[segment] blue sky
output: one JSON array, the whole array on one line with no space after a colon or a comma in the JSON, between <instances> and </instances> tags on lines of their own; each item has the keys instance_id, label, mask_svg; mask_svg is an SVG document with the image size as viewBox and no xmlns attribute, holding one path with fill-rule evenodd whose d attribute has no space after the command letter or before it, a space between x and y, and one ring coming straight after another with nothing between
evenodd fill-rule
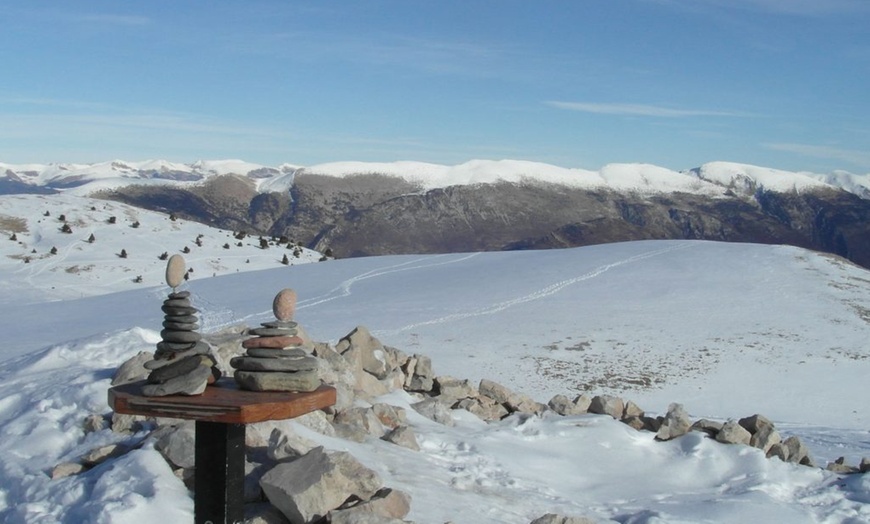
<instances>
[{"instance_id":1,"label":"blue sky","mask_svg":"<svg viewBox=\"0 0 870 524\"><path fill-rule=\"evenodd\" d=\"M251 1L46 2L12 0L0 4L0 163L95 162L119 158L132 161L159 158L183 162L234 157L271 166L286 162L303 165L342 160L386 161L409 160L454 164L473 159L522 159L590 169L614 162L645 162L681 170L719 159L793 170L870 172L870 0L478 0L337 2Z\"/></svg>"}]
</instances>

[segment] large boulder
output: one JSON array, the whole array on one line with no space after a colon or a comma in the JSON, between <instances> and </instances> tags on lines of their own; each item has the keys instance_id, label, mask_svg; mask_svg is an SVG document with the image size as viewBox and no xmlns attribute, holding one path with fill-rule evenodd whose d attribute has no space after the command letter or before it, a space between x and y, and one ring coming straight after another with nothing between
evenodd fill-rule
<instances>
[{"instance_id":1,"label":"large boulder","mask_svg":"<svg viewBox=\"0 0 870 524\"><path fill-rule=\"evenodd\" d=\"M152 352L148 351L141 351L123 363L116 371L111 382L111 386L121 385L137 381L146 379L150 371L145 368L144 364L154 358Z\"/></svg>"},{"instance_id":2,"label":"large boulder","mask_svg":"<svg viewBox=\"0 0 870 524\"><path fill-rule=\"evenodd\" d=\"M167 461L177 467L188 469L194 467L195 445L195 428L193 422L187 422L174 428L166 430L158 439L154 445L155 449L160 452Z\"/></svg>"},{"instance_id":3,"label":"large boulder","mask_svg":"<svg viewBox=\"0 0 870 524\"><path fill-rule=\"evenodd\" d=\"M737 421L730 420L723 424L722 429L717 433L716 440L719 442L731 444L737 444L750 445L751 435L748 430L741 426Z\"/></svg>"},{"instance_id":4,"label":"large boulder","mask_svg":"<svg viewBox=\"0 0 870 524\"><path fill-rule=\"evenodd\" d=\"M609 395L599 395L592 398L588 411L589 413L598 414L606 414L618 420L622 419L624 408L624 402L621 398Z\"/></svg>"},{"instance_id":5,"label":"large boulder","mask_svg":"<svg viewBox=\"0 0 870 524\"><path fill-rule=\"evenodd\" d=\"M367 516L372 515L386 519L395 519L400 521L410 512L411 496L399 490L384 488L368 501L362 501L350 507L330 512L330 523L335 524L342 522L351 523L363 523L368 522L379 523L385 521L374 519L369 520Z\"/></svg>"},{"instance_id":6,"label":"large boulder","mask_svg":"<svg viewBox=\"0 0 870 524\"><path fill-rule=\"evenodd\" d=\"M673 439L688 433L692 424L688 414L680 403L674 403L669 406L668 411L663 421L656 434L656 440L665 441Z\"/></svg>"},{"instance_id":7,"label":"large boulder","mask_svg":"<svg viewBox=\"0 0 870 524\"><path fill-rule=\"evenodd\" d=\"M455 425L450 409L436 398L429 398L411 405L412 408L420 414L429 419L444 425L451 427Z\"/></svg>"},{"instance_id":8,"label":"large boulder","mask_svg":"<svg viewBox=\"0 0 870 524\"><path fill-rule=\"evenodd\" d=\"M434 386L433 390L441 399L445 403L452 406L464 399L477 397L478 391L469 380L465 379L461 380L448 376L439 376L434 379Z\"/></svg>"},{"instance_id":9,"label":"large boulder","mask_svg":"<svg viewBox=\"0 0 870 524\"><path fill-rule=\"evenodd\" d=\"M478 389L480 395L488 397L505 407L510 412L531 413L538 414L543 412L547 408L542 404L538 403L526 395L517 393L502 385L493 381L486 379L482 379L479 384Z\"/></svg>"},{"instance_id":10,"label":"large boulder","mask_svg":"<svg viewBox=\"0 0 870 524\"><path fill-rule=\"evenodd\" d=\"M336 344L336 351L350 361L355 368L363 370L379 379L384 379L393 370L393 364L387 360L393 355L385 350L383 345L363 326L358 326Z\"/></svg>"},{"instance_id":11,"label":"large boulder","mask_svg":"<svg viewBox=\"0 0 870 524\"><path fill-rule=\"evenodd\" d=\"M384 486L377 473L365 467L347 452L325 453L322 447L318 447L292 462L278 464L261 478L260 484L268 500L283 513L292 524L306 524L323 518L331 511L337 509L352 497L362 500L369 500Z\"/></svg>"}]
</instances>

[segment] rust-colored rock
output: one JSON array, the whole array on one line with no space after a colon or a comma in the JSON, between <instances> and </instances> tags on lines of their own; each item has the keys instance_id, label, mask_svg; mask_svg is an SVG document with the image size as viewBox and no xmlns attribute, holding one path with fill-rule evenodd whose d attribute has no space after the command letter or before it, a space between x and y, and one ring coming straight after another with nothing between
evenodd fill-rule
<instances>
[{"instance_id":1,"label":"rust-colored rock","mask_svg":"<svg viewBox=\"0 0 870 524\"><path fill-rule=\"evenodd\" d=\"M246 349L255 348L284 348L298 346L302 345L305 342L299 336L276 336L274 337L256 337L247 339L242 342L242 347Z\"/></svg>"},{"instance_id":2,"label":"rust-colored rock","mask_svg":"<svg viewBox=\"0 0 870 524\"><path fill-rule=\"evenodd\" d=\"M292 320L296 310L297 296L295 291L288 288L279 292L274 299L273 304L273 312L276 318L281 321L285 321Z\"/></svg>"}]
</instances>

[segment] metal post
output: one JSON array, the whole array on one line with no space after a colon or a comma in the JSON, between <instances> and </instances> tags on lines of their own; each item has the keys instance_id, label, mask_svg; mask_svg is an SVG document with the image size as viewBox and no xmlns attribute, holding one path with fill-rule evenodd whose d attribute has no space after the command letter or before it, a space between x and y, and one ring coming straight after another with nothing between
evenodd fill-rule
<instances>
[{"instance_id":1,"label":"metal post","mask_svg":"<svg viewBox=\"0 0 870 524\"><path fill-rule=\"evenodd\" d=\"M194 501L195 524L236 524L243 522L245 458L245 425L201 421L197 420L195 436L195 478Z\"/></svg>"}]
</instances>

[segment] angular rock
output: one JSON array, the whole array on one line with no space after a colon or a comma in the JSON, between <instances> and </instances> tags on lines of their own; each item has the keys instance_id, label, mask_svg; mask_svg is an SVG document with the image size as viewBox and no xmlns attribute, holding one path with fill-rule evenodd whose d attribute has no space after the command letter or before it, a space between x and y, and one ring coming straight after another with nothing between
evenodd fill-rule
<instances>
[{"instance_id":1,"label":"angular rock","mask_svg":"<svg viewBox=\"0 0 870 524\"><path fill-rule=\"evenodd\" d=\"M772 445L766 454L766 458L778 458L784 462L788 461L788 456L789 450L780 443L777 443Z\"/></svg>"},{"instance_id":2,"label":"angular rock","mask_svg":"<svg viewBox=\"0 0 870 524\"><path fill-rule=\"evenodd\" d=\"M273 428L269 438L267 450L267 456L271 459L277 461L283 461L289 458L295 458L305 454L317 447L316 443L306 438L300 436L290 427L285 426L280 428Z\"/></svg>"},{"instance_id":3,"label":"angular rock","mask_svg":"<svg viewBox=\"0 0 870 524\"><path fill-rule=\"evenodd\" d=\"M429 398L411 405L412 408L420 414L429 419L444 425L451 427L455 425L455 423L449 409L445 405L434 398Z\"/></svg>"},{"instance_id":4,"label":"angular rock","mask_svg":"<svg viewBox=\"0 0 870 524\"><path fill-rule=\"evenodd\" d=\"M322 518L353 496L364 501L372 498L383 486L380 477L374 472L361 464L347 452L324 453L323 448L317 447L296 460L278 465L269 471L261 478L260 483L267 498L275 506L294 524L305 524Z\"/></svg>"},{"instance_id":5,"label":"angular rock","mask_svg":"<svg viewBox=\"0 0 870 524\"><path fill-rule=\"evenodd\" d=\"M736 421L732 420L728 420L723 426L717 435L716 440L720 443L749 445L751 438L751 434Z\"/></svg>"},{"instance_id":6,"label":"angular rock","mask_svg":"<svg viewBox=\"0 0 870 524\"><path fill-rule=\"evenodd\" d=\"M51 470L50 478L53 480L79 474L87 469L85 466L79 463L66 462L57 465Z\"/></svg>"},{"instance_id":7,"label":"angular rock","mask_svg":"<svg viewBox=\"0 0 870 524\"><path fill-rule=\"evenodd\" d=\"M858 473L860 469L845 464L845 457L840 457L833 462L828 463L825 469L832 472L839 473L847 474Z\"/></svg>"},{"instance_id":8,"label":"angular rock","mask_svg":"<svg viewBox=\"0 0 870 524\"><path fill-rule=\"evenodd\" d=\"M738 423L753 435L763 428L773 428L774 424L770 420L763 416L758 414L756 414L749 417L739 419Z\"/></svg>"},{"instance_id":9,"label":"angular rock","mask_svg":"<svg viewBox=\"0 0 870 524\"><path fill-rule=\"evenodd\" d=\"M406 414L404 408L398 407L383 403L377 403L372 406L371 410L383 425L388 428L393 429L405 423L406 421Z\"/></svg>"},{"instance_id":10,"label":"angular rock","mask_svg":"<svg viewBox=\"0 0 870 524\"><path fill-rule=\"evenodd\" d=\"M621 419L624 409L624 403L621 398L609 395L600 395L592 398L588 411L589 413L598 414L606 414L618 420Z\"/></svg>"},{"instance_id":11,"label":"angular rock","mask_svg":"<svg viewBox=\"0 0 870 524\"><path fill-rule=\"evenodd\" d=\"M195 431L194 424L187 422L165 433L157 439L154 445L155 449L170 463L181 468L193 468L195 465Z\"/></svg>"},{"instance_id":12,"label":"angular rock","mask_svg":"<svg viewBox=\"0 0 870 524\"><path fill-rule=\"evenodd\" d=\"M377 416L371 408L358 407L343 411L337 414L334 421L337 424L343 424L357 427L363 430L368 434L379 438L384 435L386 429Z\"/></svg>"},{"instance_id":13,"label":"angular rock","mask_svg":"<svg viewBox=\"0 0 870 524\"><path fill-rule=\"evenodd\" d=\"M575 405L577 410L579 410L583 413L587 413L591 403L592 398L585 394L581 394L576 397L572 401Z\"/></svg>"},{"instance_id":14,"label":"angular rock","mask_svg":"<svg viewBox=\"0 0 870 524\"><path fill-rule=\"evenodd\" d=\"M330 512L330 523L336 523L345 522L349 524L353 523L371 522L368 520L364 520L369 516L376 516L386 518L388 522L404 518L411 510L411 497L403 492L389 488L384 488L377 493L370 500L360 502L346 509L342 509ZM383 522L380 520L376 520L372 522Z\"/></svg>"},{"instance_id":15,"label":"angular rock","mask_svg":"<svg viewBox=\"0 0 870 524\"><path fill-rule=\"evenodd\" d=\"M464 409L485 421L490 422L500 420L509 415L508 410L503 406L487 396L482 396L475 398L463 399L454 406L458 409Z\"/></svg>"},{"instance_id":16,"label":"angular rock","mask_svg":"<svg viewBox=\"0 0 870 524\"><path fill-rule=\"evenodd\" d=\"M382 437L383 440L415 451L419 451L420 447L415 434L411 428L407 426L399 426L392 430Z\"/></svg>"},{"instance_id":17,"label":"angular rock","mask_svg":"<svg viewBox=\"0 0 870 524\"><path fill-rule=\"evenodd\" d=\"M645 414L644 410L632 401L628 400L625 404L623 413L622 418L631 417L643 417Z\"/></svg>"},{"instance_id":18,"label":"angular rock","mask_svg":"<svg viewBox=\"0 0 870 524\"><path fill-rule=\"evenodd\" d=\"M85 420L83 423L83 430L85 434L96 432L107 428L109 424L104 415L92 414L85 418Z\"/></svg>"},{"instance_id":19,"label":"angular rock","mask_svg":"<svg viewBox=\"0 0 870 524\"><path fill-rule=\"evenodd\" d=\"M204 365L201 365L188 374L174 378L160 384L148 384L142 387L142 392L144 396L192 395L197 395L204 392L212 373L211 368Z\"/></svg>"},{"instance_id":20,"label":"angular rock","mask_svg":"<svg viewBox=\"0 0 870 524\"><path fill-rule=\"evenodd\" d=\"M716 436L723 427L723 423L718 422L705 419L701 419L692 424L690 431L700 431L705 433L712 438L715 438Z\"/></svg>"},{"instance_id":21,"label":"angular rock","mask_svg":"<svg viewBox=\"0 0 870 524\"><path fill-rule=\"evenodd\" d=\"M469 380L465 379L461 380L448 376L438 376L433 381L433 389L441 398L444 403L449 405L453 405L457 402L466 398L476 397L478 392Z\"/></svg>"},{"instance_id":22,"label":"angular rock","mask_svg":"<svg viewBox=\"0 0 870 524\"><path fill-rule=\"evenodd\" d=\"M790 436L782 442L784 448L788 449L788 454L787 461L793 463L802 463L808 456L808 450L801 440L796 436Z\"/></svg>"},{"instance_id":23,"label":"angular rock","mask_svg":"<svg viewBox=\"0 0 870 524\"><path fill-rule=\"evenodd\" d=\"M113 412L110 426L113 432L120 433L131 433L140 429L142 425L147 419L146 417L135 415L120 414Z\"/></svg>"},{"instance_id":24,"label":"angular rock","mask_svg":"<svg viewBox=\"0 0 870 524\"><path fill-rule=\"evenodd\" d=\"M249 356L231 358L230 364L233 368L245 371L267 371L284 372L313 371L318 369L318 362L316 358L308 356L297 358L265 358Z\"/></svg>"},{"instance_id":25,"label":"angular rock","mask_svg":"<svg viewBox=\"0 0 870 524\"><path fill-rule=\"evenodd\" d=\"M564 416L581 414L576 408L576 407L566 395L558 394L551 398L547 405L551 410L560 415Z\"/></svg>"},{"instance_id":26,"label":"angular rock","mask_svg":"<svg viewBox=\"0 0 870 524\"><path fill-rule=\"evenodd\" d=\"M415 354L409 361L414 363L413 369L413 373L409 375L409 379L406 383L406 389L410 391L425 392L431 392L434 386L434 373L431 359L425 355Z\"/></svg>"},{"instance_id":27,"label":"angular rock","mask_svg":"<svg viewBox=\"0 0 870 524\"><path fill-rule=\"evenodd\" d=\"M862 457L862 459L859 464L859 469L861 473L867 473L870 469L870 458L866 457Z\"/></svg>"},{"instance_id":28,"label":"angular rock","mask_svg":"<svg viewBox=\"0 0 870 524\"><path fill-rule=\"evenodd\" d=\"M317 371L290 372L261 372L236 370L233 377L242 389L254 391L287 391L308 392L316 390L321 384Z\"/></svg>"},{"instance_id":29,"label":"angular rock","mask_svg":"<svg viewBox=\"0 0 870 524\"><path fill-rule=\"evenodd\" d=\"M357 511L355 507L347 510L337 510L330 513L330 524L413 524L400 519L396 519L391 517L386 517L366 512Z\"/></svg>"},{"instance_id":30,"label":"angular rock","mask_svg":"<svg viewBox=\"0 0 870 524\"><path fill-rule=\"evenodd\" d=\"M764 425L756 426L756 430L752 435L750 442L751 446L761 449L766 453L768 452L773 445L781 442L781 436L771 423L770 425Z\"/></svg>"},{"instance_id":31,"label":"angular rock","mask_svg":"<svg viewBox=\"0 0 870 524\"><path fill-rule=\"evenodd\" d=\"M116 458L125 454L131 449L127 446L116 444L111 444L93 449L81 457L80 461L84 466L89 468L100 464L111 458Z\"/></svg>"},{"instance_id":32,"label":"angular rock","mask_svg":"<svg viewBox=\"0 0 870 524\"><path fill-rule=\"evenodd\" d=\"M114 374L111 384L113 386L125 384L141 380L146 378L148 374L148 370L144 367L145 363L153 359L153 353L146 351L141 351L123 363L122 363Z\"/></svg>"},{"instance_id":33,"label":"angular rock","mask_svg":"<svg viewBox=\"0 0 870 524\"><path fill-rule=\"evenodd\" d=\"M665 441L673 439L688 433L691 427L691 422L688 414L680 403L674 403L669 406L668 411L656 435L656 440Z\"/></svg>"},{"instance_id":34,"label":"angular rock","mask_svg":"<svg viewBox=\"0 0 870 524\"><path fill-rule=\"evenodd\" d=\"M630 416L620 421L638 431L646 429L646 425L645 421L643 417L635 416Z\"/></svg>"}]
</instances>

